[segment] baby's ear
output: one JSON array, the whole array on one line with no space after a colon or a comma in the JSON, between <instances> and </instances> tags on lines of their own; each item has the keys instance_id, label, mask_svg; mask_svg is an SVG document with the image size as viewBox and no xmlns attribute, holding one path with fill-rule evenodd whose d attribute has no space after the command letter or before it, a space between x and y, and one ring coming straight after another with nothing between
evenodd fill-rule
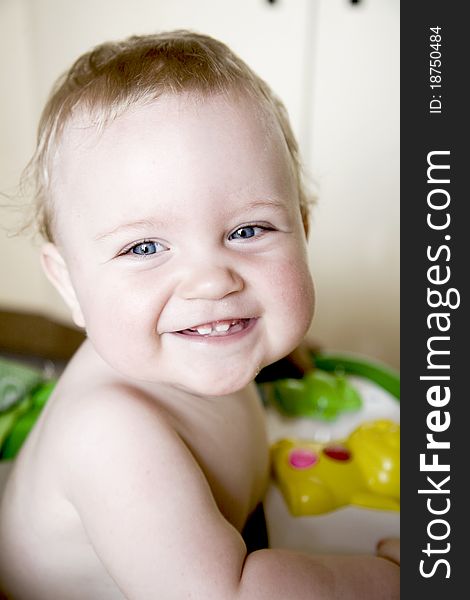
<instances>
[{"instance_id":1,"label":"baby's ear","mask_svg":"<svg viewBox=\"0 0 470 600\"><path fill-rule=\"evenodd\" d=\"M79 302L72 284L67 266L63 258L56 245L52 243L45 243L41 250L41 263L46 276L58 291L70 309L73 320L78 327L85 328L85 322Z\"/></svg>"}]
</instances>

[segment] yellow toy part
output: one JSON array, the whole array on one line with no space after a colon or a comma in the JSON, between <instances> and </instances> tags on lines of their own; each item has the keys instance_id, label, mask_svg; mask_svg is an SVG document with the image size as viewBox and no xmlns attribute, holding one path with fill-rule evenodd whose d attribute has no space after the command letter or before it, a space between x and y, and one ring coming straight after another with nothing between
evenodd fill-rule
<instances>
[{"instance_id":1,"label":"yellow toy part","mask_svg":"<svg viewBox=\"0 0 470 600\"><path fill-rule=\"evenodd\" d=\"M274 478L279 485L291 513L295 516L323 514L347 505L354 505L367 508L398 511L400 499L400 426L389 420L379 420L364 423L352 432L348 439L326 444L310 441L291 439L283 439L274 444L271 449L271 459Z\"/></svg>"}]
</instances>

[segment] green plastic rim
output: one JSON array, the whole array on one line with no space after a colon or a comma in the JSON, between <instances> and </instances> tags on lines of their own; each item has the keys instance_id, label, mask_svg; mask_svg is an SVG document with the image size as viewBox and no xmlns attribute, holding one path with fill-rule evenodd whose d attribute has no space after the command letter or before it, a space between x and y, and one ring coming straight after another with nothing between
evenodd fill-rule
<instances>
[{"instance_id":1,"label":"green plastic rim","mask_svg":"<svg viewBox=\"0 0 470 600\"><path fill-rule=\"evenodd\" d=\"M327 371L361 376L374 382L392 395L396 400L400 401L400 378L398 372L387 366L364 357L354 355L350 355L323 353L314 353L312 356L315 366L323 370Z\"/></svg>"}]
</instances>

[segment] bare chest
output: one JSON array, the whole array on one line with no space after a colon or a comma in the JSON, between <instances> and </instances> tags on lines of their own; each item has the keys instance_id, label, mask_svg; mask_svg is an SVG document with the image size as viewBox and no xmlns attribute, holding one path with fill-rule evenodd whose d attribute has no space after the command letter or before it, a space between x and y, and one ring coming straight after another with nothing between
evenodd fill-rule
<instances>
[{"instance_id":1,"label":"bare chest","mask_svg":"<svg viewBox=\"0 0 470 600\"><path fill-rule=\"evenodd\" d=\"M241 529L250 513L262 499L267 485L269 456L265 426L264 412L254 387L245 390L235 397L223 400L214 408L199 407L198 410L186 412L179 420L178 431L194 456L210 485L215 499L222 513L236 528Z\"/></svg>"}]
</instances>

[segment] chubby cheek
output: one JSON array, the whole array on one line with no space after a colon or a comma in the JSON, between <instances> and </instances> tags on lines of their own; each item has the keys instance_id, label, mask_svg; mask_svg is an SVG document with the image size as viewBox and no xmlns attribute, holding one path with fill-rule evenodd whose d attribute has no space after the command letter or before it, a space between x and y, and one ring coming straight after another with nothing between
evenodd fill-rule
<instances>
[{"instance_id":1,"label":"chubby cheek","mask_svg":"<svg viewBox=\"0 0 470 600\"><path fill-rule=\"evenodd\" d=\"M315 299L313 280L308 266L304 260L290 260L278 264L267 272L271 289L271 309L268 315L268 334L275 348L284 355L290 352L300 343L307 332L313 318Z\"/></svg>"},{"instance_id":2,"label":"chubby cheek","mask_svg":"<svg viewBox=\"0 0 470 600\"><path fill-rule=\"evenodd\" d=\"M124 357L125 362L141 361L146 353L151 353L152 347L148 342L155 337L155 328L158 316L158 309L155 305L155 299L150 293L128 287L122 290L120 286L107 285L105 281L98 286L90 286L86 289L94 290L82 300L87 335L103 358L109 362L115 363L120 362L120 358Z\"/></svg>"}]
</instances>

